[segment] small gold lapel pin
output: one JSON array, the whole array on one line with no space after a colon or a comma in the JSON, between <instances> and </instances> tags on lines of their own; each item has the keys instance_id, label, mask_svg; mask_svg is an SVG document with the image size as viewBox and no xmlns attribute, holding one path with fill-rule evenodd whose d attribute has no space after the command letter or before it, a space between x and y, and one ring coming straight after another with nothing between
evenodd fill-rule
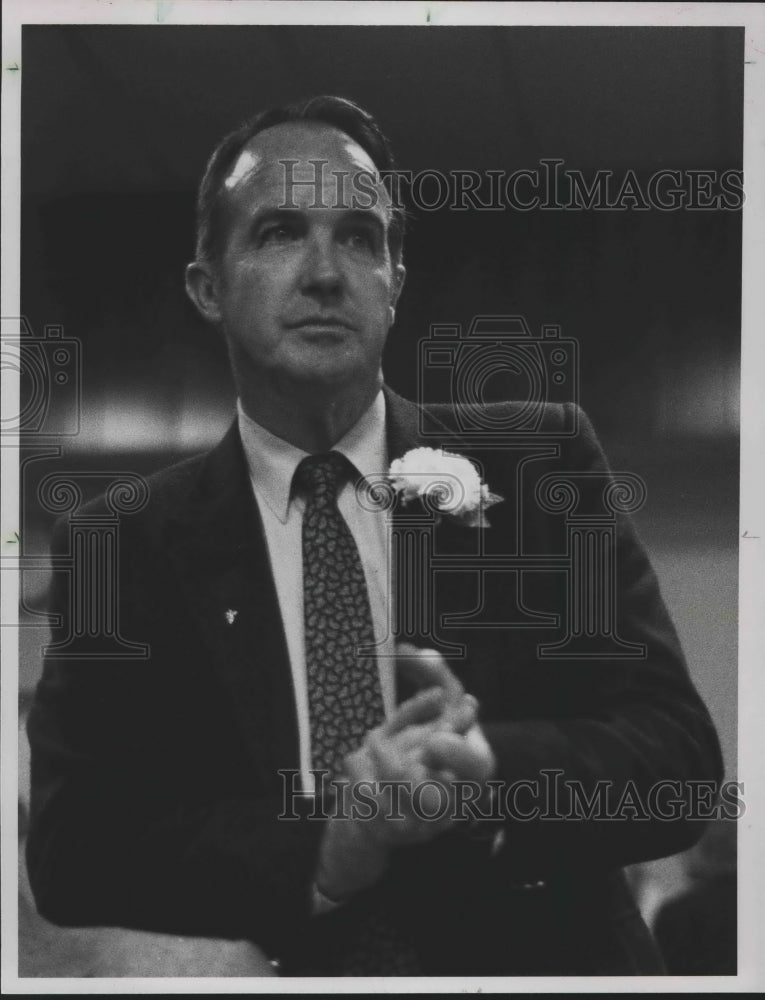
<instances>
[{"instance_id":1,"label":"small gold lapel pin","mask_svg":"<svg viewBox=\"0 0 765 1000\"><path fill-rule=\"evenodd\" d=\"M228 609L225 613L225 617L228 624L233 625L238 614L238 610L232 609Z\"/></svg>"}]
</instances>

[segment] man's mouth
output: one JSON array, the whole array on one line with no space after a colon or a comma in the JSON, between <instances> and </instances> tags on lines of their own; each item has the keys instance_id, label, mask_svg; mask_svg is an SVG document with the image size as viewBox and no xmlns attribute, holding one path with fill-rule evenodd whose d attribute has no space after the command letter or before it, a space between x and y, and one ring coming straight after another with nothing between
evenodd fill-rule
<instances>
[{"instance_id":1,"label":"man's mouth","mask_svg":"<svg viewBox=\"0 0 765 1000\"><path fill-rule=\"evenodd\" d=\"M287 324L291 328L307 332L328 333L333 333L352 332L355 328L347 321L340 317L331 315L312 315L295 322Z\"/></svg>"}]
</instances>

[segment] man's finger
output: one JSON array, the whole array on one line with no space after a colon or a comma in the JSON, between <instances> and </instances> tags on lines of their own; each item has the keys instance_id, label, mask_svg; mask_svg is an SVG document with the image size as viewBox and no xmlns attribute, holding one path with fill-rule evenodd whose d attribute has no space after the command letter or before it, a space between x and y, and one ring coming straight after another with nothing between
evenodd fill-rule
<instances>
[{"instance_id":1,"label":"man's finger","mask_svg":"<svg viewBox=\"0 0 765 1000\"><path fill-rule=\"evenodd\" d=\"M446 731L465 735L475 727L478 712L476 699L471 695L464 695L459 706L454 709L446 705L443 711L430 721L408 725L396 732L378 731L381 742L395 746L395 753L409 755L413 753L420 759L421 752L431 735L438 731Z\"/></svg>"},{"instance_id":2,"label":"man's finger","mask_svg":"<svg viewBox=\"0 0 765 1000\"><path fill-rule=\"evenodd\" d=\"M427 688L437 686L443 688L449 700L455 700L460 697L463 691L462 685L438 652L430 649L423 649L402 642L397 648L397 668L411 684L418 688Z\"/></svg>"},{"instance_id":3,"label":"man's finger","mask_svg":"<svg viewBox=\"0 0 765 1000\"><path fill-rule=\"evenodd\" d=\"M446 710L442 716L442 724L439 729L451 730L456 733L463 735L472 727L478 716L478 700L471 694L463 694L457 705L447 705Z\"/></svg>"},{"instance_id":4,"label":"man's finger","mask_svg":"<svg viewBox=\"0 0 765 1000\"><path fill-rule=\"evenodd\" d=\"M391 736L410 726L429 722L437 718L443 710L445 698L443 688L433 686L419 692L398 707L386 722L380 727L383 736Z\"/></svg>"},{"instance_id":5,"label":"man's finger","mask_svg":"<svg viewBox=\"0 0 765 1000\"><path fill-rule=\"evenodd\" d=\"M485 781L490 777L493 769L493 757L485 741L471 740L453 733L445 732L436 732L429 738L423 752L423 761L430 770L451 770L459 780Z\"/></svg>"}]
</instances>

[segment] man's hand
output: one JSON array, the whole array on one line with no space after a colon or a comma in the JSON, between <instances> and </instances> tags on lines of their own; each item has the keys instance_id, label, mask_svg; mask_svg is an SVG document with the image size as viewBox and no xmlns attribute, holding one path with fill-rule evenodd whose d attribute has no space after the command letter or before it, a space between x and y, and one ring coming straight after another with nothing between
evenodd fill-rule
<instances>
[{"instance_id":1,"label":"man's hand","mask_svg":"<svg viewBox=\"0 0 765 1000\"><path fill-rule=\"evenodd\" d=\"M332 899L341 899L375 883L386 868L390 852L396 846L421 842L437 835L451 823L448 809L442 819L429 821L422 818L422 812L435 812L432 796L439 796L433 787L421 797L420 810L414 809L412 791L433 775L425 759L429 741L437 732L447 702L442 688L433 687L419 692L399 707L384 723L368 733L362 745L344 759L345 773L337 782L339 799L346 809L329 820L321 846L316 883L322 894ZM474 723L476 708L475 699L465 696L460 705L450 704L451 720L465 732ZM362 788L372 808L354 817L351 811L355 799L354 790Z\"/></svg>"},{"instance_id":2,"label":"man's hand","mask_svg":"<svg viewBox=\"0 0 765 1000\"><path fill-rule=\"evenodd\" d=\"M420 688L440 687L444 692L445 700L443 713L431 723L432 732L423 749L423 761L430 770L431 776L446 781L455 780L485 782L492 776L495 768L494 755L475 719L467 729L462 725L461 708L467 699L477 706L471 695L466 695L460 682L437 652L400 643L398 667L410 681Z\"/></svg>"},{"instance_id":3,"label":"man's hand","mask_svg":"<svg viewBox=\"0 0 765 1000\"><path fill-rule=\"evenodd\" d=\"M476 721L477 703L465 690L437 652L401 645L398 666L421 690L400 706L385 723L368 733L363 745L346 757L343 783L347 791L364 784L365 796L374 801L374 814L368 818L332 818L328 825L320 853L317 886L324 895L337 900L375 883L385 870L391 848L431 840L454 824L453 795L449 785L456 780L485 781L494 770L494 757ZM447 795L446 809L443 792L431 782L438 781ZM345 798L346 808L354 796Z\"/></svg>"}]
</instances>

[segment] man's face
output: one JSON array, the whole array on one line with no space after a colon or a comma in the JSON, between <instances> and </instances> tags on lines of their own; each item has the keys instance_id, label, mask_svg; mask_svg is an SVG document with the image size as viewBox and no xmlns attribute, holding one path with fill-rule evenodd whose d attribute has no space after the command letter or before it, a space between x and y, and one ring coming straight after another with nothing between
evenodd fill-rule
<instances>
[{"instance_id":1,"label":"man's face","mask_svg":"<svg viewBox=\"0 0 765 1000\"><path fill-rule=\"evenodd\" d=\"M358 379L378 380L382 353L403 279L403 268L392 263L388 247L389 209L382 185L375 199L356 197L356 202L370 207L354 206L353 174L376 172L370 157L347 135L331 127L313 123L295 123L273 127L255 136L241 152L224 182L224 211L225 241L217 271L218 307L238 377L255 383L253 390L265 378L281 384L338 387ZM310 161L325 161L322 167Z\"/></svg>"}]
</instances>

